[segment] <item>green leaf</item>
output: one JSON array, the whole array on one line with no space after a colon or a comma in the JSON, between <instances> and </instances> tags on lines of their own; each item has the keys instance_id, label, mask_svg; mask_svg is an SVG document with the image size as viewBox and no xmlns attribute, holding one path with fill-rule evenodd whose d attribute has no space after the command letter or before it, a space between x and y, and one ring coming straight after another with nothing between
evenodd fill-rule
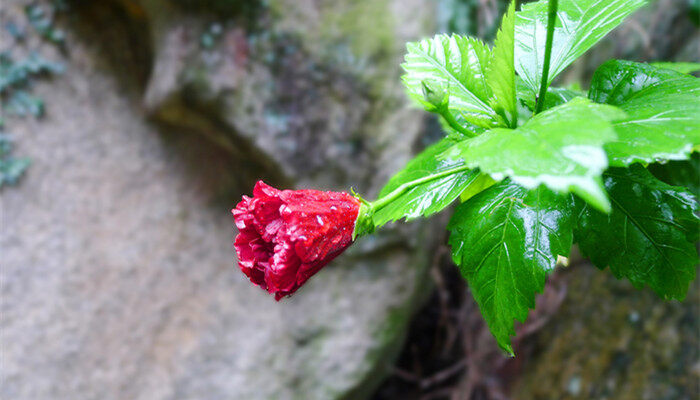
<instances>
[{"instance_id":1,"label":"green leaf","mask_svg":"<svg viewBox=\"0 0 700 400\"><path fill-rule=\"evenodd\" d=\"M497 182L489 176L485 174L480 174L460 195L460 202L464 202L466 201L475 195L492 186Z\"/></svg>"},{"instance_id":2,"label":"green leaf","mask_svg":"<svg viewBox=\"0 0 700 400\"><path fill-rule=\"evenodd\" d=\"M43 10L41 6L34 4L25 7L25 12L30 23L41 36L57 45L63 45L65 40L65 35L63 31L54 27L53 14L47 13Z\"/></svg>"},{"instance_id":3,"label":"green leaf","mask_svg":"<svg viewBox=\"0 0 700 400\"><path fill-rule=\"evenodd\" d=\"M510 6L503 18L500 30L498 31L494 46L493 55L486 73L486 79L493 92L494 96L490 102L491 106L506 120L508 126L513 127L517 126L517 116L514 59L514 24L515 2L511 2Z\"/></svg>"},{"instance_id":4,"label":"green leaf","mask_svg":"<svg viewBox=\"0 0 700 400\"><path fill-rule=\"evenodd\" d=\"M22 61L19 65L20 68L25 68L30 74L36 75L44 73L49 74L60 74L64 72L65 68L62 64L55 62L50 61L46 59L36 52L31 52L29 57Z\"/></svg>"},{"instance_id":5,"label":"green leaf","mask_svg":"<svg viewBox=\"0 0 700 400\"><path fill-rule=\"evenodd\" d=\"M5 185L13 185L17 183L19 179L24 173L31 163L30 159L26 158L19 158L10 157L6 158L0 159L0 189Z\"/></svg>"},{"instance_id":6,"label":"green leaf","mask_svg":"<svg viewBox=\"0 0 700 400\"><path fill-rule=\"evenodd\" d=\"M0 131L0 190L3 186L16 184L19 179L32 162L27 158L16 158L11 155L13 144L10 136Z\"/></svg>"},{"instance_id":7,"label":"green leaf","mask_svg":"<svg viewBox=\"0 0 700 400\"><path fill-rule=\"evenodd\" d=\"M586 94L580 91L571 89L556 87L549 87L545 99L544 110L552 108L565 103L576 97L586 97ZM517 87L518 97L523 104L531 111L534 111L536 105L535 94L525 85L523 81L519 79L519 83Z\"/></svg>"},{"instance_id":8,"label":"green leaf","mask_svg":"<svg viewBox=\"0 0 700 400\"><path fill-rule=\"evenodd\" d=\"M642 90L649 87L668 80L679 78L687 78L687 76L676 71L655 67L649 64L620 60L609 60L601 65L595 72L592 78L588 96L592 100L599 103L606 103L614 105L619 105L629 100L633 95Z\"/></svg>"},{"instance_id":9,"label":"green leaf","mask_svg":"<svg viewBox=\"0 0 700 400\"><path fill-rule=\"evenodd\" d=\"M52 62L45 59L36 52L32 52L26 59L19 61L14 61L9 52L0 52L0 94L7 95L13 89L25 87L29 82L29 78L39 75L46 74L61 74L64 70L64 65Z\"/></svg>"},{"instance_id":10,"label":"green leaf","mask_svg":"<svg viewBox=\"0 0 700 400\"><path fill-rule=\"evenodd\" d=\"M689 73L700 71L700 63L690 62L654 62L649 65L659 68L667 69L671 70L685 74L691 74Z\"/></svg>"},{"instance_id":11,"label":"green leaf","mask_svg":"<svg viewBox=\"0 0 700 400\"><path fill-rule=\"evenodd\" d=\"M695 214L698 202L683 188L670 186L656 179L641 164L634 164L629 169L611 168L603 177L613 205L611 213L607 216L582 204L575 236L582 251L599 268L609 267L617 278L627 277L636 287L650 286L656 293L665 298L683 299L687 292L689 284L695 277L698 258L695 244L699 236L699 221Z\"/></svg>"},{"instance_id":12,"label":"green leaf","mask_svg":"<svg viewBox=\"0 0 700 400\"><path fill-rule=\"evenodd\" d=\"M17 90L12 93L6 105L8 113L22 116L31 115L35 117L41 117L44 112L44 104L43 100L35 96L31 95L27 92L23 90Z\"/></svg>"},{"instance_id":13,"label":"green leaf","mask_svg":"<svg viewBox=\"0 0 700 400\"><path fill-rule=\"evenodd\" d=\"M572 243L573 217L569 196L560 196L543 187L531 191L510 182L502 182L478 194L458 207L448 226L451 232L449 240L454 260L466 280L492 333L495 337L500 347L512 355L510 337L515 334L514 320L522 322L526 319L529 309L535 307L535 296L543 290L547 273L554 269L558 255L568 256Z\"/></svg>"},{"instance_id":14,"label":"green leaf","mask_svg":"<svg viewBox=\"0 0 700 400\"><path fill-rule=\"evenodd\" d=\"M688 188L691 193L698 199L700 199L700 153L694 152L689 160L670 161L665 163L654 163L649 165L648 169L655 177L664 182L673 186L682 186Z\"/></svg>"},{"instance_id":15,"label":"green leaf","mask_svg":"<svg viewBox=\"0 0 700 400\"><path fill-rule=\"evenodd\" d=\"M596 104L585 98L577 97L566 103L536 115L522 126L514 130L497 128L470 139L459 142L445 153L453 157L461 157L470 168L478 168L498 181L508 176L517 183L531 189L543 184L557 192L573 192L601 210L608 210L610 206L602 186L601 174L608 165L607 158L602 146L617 137L609 121L622 118L624 114L615 107Z\"/></svg>"},{"instance_id":16,"label":"green leaf","mask_svg":"<svg viewBox=\"0 0 700 400\"><path fill-rule=\"evenodd\" d=\"M20 86L26 84L26 81L29 74L26 68L20 67L15 63L8 51L0 52L0 94L6 95L6 93L9 93L9 89L15 86Z\"/></svg>"},{"instance_id":17,"label":"green leaf","mask_svg":"<svg viewBox=\"0 0 700 400\"><path fill-rule=\"evenodd\" d=\"M462 140L466 137L471 137L483 133L486 129L482 127L479 127L468 122L460 116L456 116L455 119L456 123L459 124L460 128L459 130L454 128L446 121L444 117L438 118L438 122L445 133L447 138L457 141ZM473 134L467 135L463 133L465 129Z\"/></svg>"},{"instance_id":18,"label":"green leaf","mask_svg":"<svg viewBox=\"0 0 700 400\"><path fill-rule=\"evenodd\" d=\"M605 148L612 166L625 166L635 162L643 162L647 163L662 160L687 159L692 151L694 146L700 144L700 79L671 70L657 68L646 64L613 60L602 65L595 73L592 81L589 97L595 101L618 105L629 117L615 121L614 126L618 137L616 141L606 144Z\"/></svg>"},{"instance_id":19,"label":"green leaf","mask_svg":"<svg viewBox=\"0 0 700 400\"><path fill-rule=\"evenodd\" d=\"M491 55L491 50L487 45L477 39L469 38L457 35L438 35L433 38L407 44L407 53L402 66L406 73L403 77L403 81L411 97L429 111L435 111L435 105L425 99L424 87L427 86L437 91L445 90L447 96L448 110L456 120L462 119L472 124L483 127L497 126L497 114L488 104L493 92L486 83L486 71Z\"/></svg>"},{"instance_id":20,"label":"green leaf","mask_svg":"<svg viewBox=\"0 0 700 400\"><path fill-rule=\"evenodd\" d=\"M568 0L559 2L559 9L555 25L550 68L548 76L548 85L563 70L622 22L624 18L648 2L644 0ZM516 13L515 32L515 69L535 94L538 90L542 76L545 48L548 1L544 0L523 5L521 11Z\"/></svg>"},{"instance_id":21,"label":"green leaf","mask_svg":"<svg viewBox=\"0 0 700 400\"><path fill-rule=\"evenodd\" d=\"M404 218L408 221L421 216L427 216L440 211L448 206L480 176L480 172L473 170L465 170L425 182L409 189L395 199L376 211L373 217L374 224L377 228L389 222ZM440 158L436 157L455 143L447 138L429 147L409 162L405 168L391 178L384 188L380 191L379 198L386 196L402 185L420 179L425 179L445 171L466 165L461 159Z\"/></svg>"},{"instance_id":22,"label":"green leaf","mask_svg":"<svg viewBox=\"0 0 700 400\"><path fill-rule=\"evenodd\" d=\"M545 99L544 110L549 109L565 103L571 100L576 97L585 97L585 93L578 91L564 88L554 87L549 87Z\"/></svg>"}]
</instances>

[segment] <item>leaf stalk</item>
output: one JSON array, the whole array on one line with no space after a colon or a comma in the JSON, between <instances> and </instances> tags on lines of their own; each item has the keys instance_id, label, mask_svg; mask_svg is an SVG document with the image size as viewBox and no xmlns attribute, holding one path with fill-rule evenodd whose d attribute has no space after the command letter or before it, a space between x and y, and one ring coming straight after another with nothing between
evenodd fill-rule
<instances>
[{"instance_id":1,"label":"leaf stalk","mask_svg":"<svg viewBox=\"0 0 700 400\"><path fill-rule=\"evenodd\" d=\"M371 203L372 211L376 211L384 207L396 199L410 189L418 185L459 172L470 169L467 165L463 165L461 166L446 170L439 173L426 176L403 184L398 187L388 194Z\"/></svg>"},{"instance_id":2,"label":"leaf stalk","mask_svg":"<svg viewBox=\"0 0 700 400\"><path fill-rule=\"evenodd\" d=\"M448 110L446 106L443 110L440 110L440 114L445 120L449 125L451 127L460 133L466 136L471 138L477 136L475 133L463 127L456 119L449 110Z\"/></svg>"}]
</instances>

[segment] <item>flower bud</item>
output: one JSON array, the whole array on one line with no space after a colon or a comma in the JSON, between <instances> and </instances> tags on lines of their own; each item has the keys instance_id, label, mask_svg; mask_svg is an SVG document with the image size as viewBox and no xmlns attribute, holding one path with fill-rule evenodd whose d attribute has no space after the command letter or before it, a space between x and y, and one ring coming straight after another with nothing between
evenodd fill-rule
<instances>
[{"instance_id":1,"label":"flower bud","mask_svg":"<svg viewBox=\"0 0 700 400\"><path fill-rule=\"evenodd\" d=\"M355 225L361 204L360 200L347 193L310 190L278 190L259 181L254 188L253 198L243 196L242 200L232 211L239 233L233 243L239 259L239 267L253 283L274 294L276 300L292 294L312 276L352 244Z\"/></svg>"},{"instance_id":2,"label":"flower bud","mask_svg":"<svg viewBox=\"0 0 700 400\"><path fill-rule=\"evenodd\" d=\"M427 111L435 112L439 112L448 108L449 98L448 88L443 84L437 81L433 81L423 80L421 83L424 97L426 102L427 102L434 108Z\"/></svg>"}]
</instances>

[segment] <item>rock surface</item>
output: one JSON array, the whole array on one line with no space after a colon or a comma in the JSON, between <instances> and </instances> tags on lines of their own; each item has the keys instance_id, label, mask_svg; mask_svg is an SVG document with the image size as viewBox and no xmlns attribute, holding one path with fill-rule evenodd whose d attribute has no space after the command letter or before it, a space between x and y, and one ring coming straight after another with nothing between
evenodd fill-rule
<instances>
[{"instance_id":1,"label":"rock surface","mask_svg":"<svg viewBox=\"0 0 700 400\"><path fill-rule=\"evenodd\" d=\"M215 47L203 48L200 41L208 17L169 1L76 4L76 15L66 18L68 56L50 54L68 67L61 79L36 87L46 101L48 114L42 121L13 121L20 151L34 161L20 185L2 193L0 297L2 355L0 397L10 399L151 399L364 399L387 373L411 315L425 292L433 228L417 224L362 241L310 281L295 297L279 303L248 282L236 268L231 243L234 231L229 210L258 176L277 184L347 189L351 184L371 196L394 170L400 167L420 143L424 114L407 108L399 84L399 63L405 39L422 35L423 24L399 24L406 14L430 8L421 1L364 1L343 11L332 2L278 1L256 19L275 28L275 37L256 36L236 9ZM357 23L333 35L335 14L355 11ZM22 0L0 5L4 17L22 19ZM343 57L355 54L343 70L332 69L325 57ZM335 50L340 37L358 37L345 54ZM291 31L283 27L289 18L297 18L309 31ZM364 71L370 62L387 68ZM376 31L365 31L365 18Z\"/></svg>"},{"instance_id":2,"label":"rock surface","mask_svg":"<svg viewBox=\"0 0 700 400\"><path fill-rule=\"evenodd\" d=\"M599 271L591 265L581 265L566 274L568 294L560 309L534 339L537 353L531 356L522 355L521 375L512 390L513 398L521 400L568 399L617 399L621 400L656 399L697 399L700 395L700 366L698 362L700 355L700 286L694 281L685 302L663 301L649 289L637 290L629 282L616 280L608 271Z\"/></svg>"}]
</instances>

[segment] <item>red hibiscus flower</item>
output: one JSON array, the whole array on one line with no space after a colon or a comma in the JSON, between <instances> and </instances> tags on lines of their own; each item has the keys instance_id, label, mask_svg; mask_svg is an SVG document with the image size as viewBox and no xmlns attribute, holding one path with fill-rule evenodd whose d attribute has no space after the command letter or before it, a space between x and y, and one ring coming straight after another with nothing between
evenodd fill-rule
<instances>
[{"instance_id":1,"label":"red hibiscus flower","mask_svg":"<svg viewBox=\"0 0 700 400\"><path fill-rule=\"evenodd\" d=\"M278 190L258 180L253 192L253 199L245 196L232 212L239 232L233 243L239 259L239 266L252 282L275 295L276 300L293 293L311 277L353 243L353 232L361 201L347 193L310 190Z\"/></svg>"}]
</instances>

